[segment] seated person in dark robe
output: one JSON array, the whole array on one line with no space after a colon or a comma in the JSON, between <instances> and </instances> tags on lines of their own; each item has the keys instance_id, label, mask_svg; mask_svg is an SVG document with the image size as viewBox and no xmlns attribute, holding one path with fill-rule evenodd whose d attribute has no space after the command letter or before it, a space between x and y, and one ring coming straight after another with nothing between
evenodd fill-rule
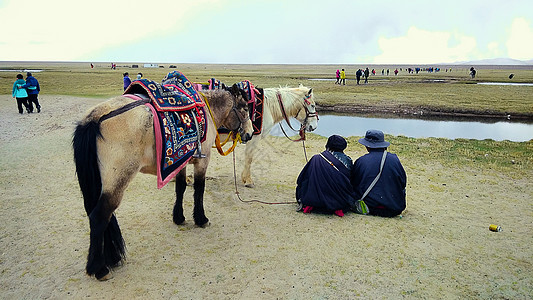
<instances>
[{"instance_id":1,"label":"seated person in dark robe","mask_svg":"<svg viewBox=\"0 0 533 300\"><path fill-rule=\"evenodd\" d=\"M364 198L363 200L368 208L368 214L385 217L393 217L402 213L406 206L406 174L402 165L396 154L389 153L383 154L391 143L385 141L383 132L378 130L367 130L365 137L358 141L367 148L368 153L362 156L356 160L352 169L351 180L355 193L356 199L361 199L367 190L379 173L382 160L385 156L383 167L379 179Z\"/></svg>"},{"instance_id":2,"label":"seated person in dark robe","mask_svg":"<svg viewBox=\"0 0 533 300\"><path fill-rule=\"evenodd\" d=\"M346 139L338 135L333 135L328 138L326 146L326 151L313 156L305 166L299 175L297 180L296 199L300 205L300 209L307 213L313 210L325 213L334 213L339 216L343 216L345 211L350 209L354 204L354 192L349 180L352 161L350 157L343 152L347 145Z\"/></svg>"}]
</instances>

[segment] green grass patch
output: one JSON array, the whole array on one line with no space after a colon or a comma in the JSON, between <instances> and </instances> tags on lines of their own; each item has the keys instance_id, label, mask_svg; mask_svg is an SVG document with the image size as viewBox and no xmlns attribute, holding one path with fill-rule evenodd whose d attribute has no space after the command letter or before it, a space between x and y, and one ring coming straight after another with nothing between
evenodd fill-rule
<instances>
[{"instance_id":1,"label":"green grass patch","mask_svg":"<svg viewBox=\"0 0 533 300\"><path fill-rule=\"evenodd\" d=\"M0 69L8 69L14 72L0 72L0 94L10 94L18 70L31 69L40 69L44 72L33 73L42 86L42 94L107 98L122 93L122 72L128 72L133 79L138 72L142 72L145 77L159 82L169 71L178 70L184 73L192 82L204 82L213 77L229 84L248 79L258 87L296 86L301 83L314 89L317 103L327 105L353 105L379 108L423 108L451 112L456 111L487 112L507 114L533 114L533 86L497 86L472 84L482 82L513 82L518 83L533 82L533 67L510 67L488 66L478 67L478 76L473 80L468 75L468 66L451 66L452 71L432 73L407 74L405 65L398 75L381 76L381 69L391 69L391 75L396 66L375 66L378 75L371 76L368 85L355 85L355 70L364 66L341 66L346 69L348 81L346 86L335 85L332 81L312 81L308 79L321 78L333 79L335 70L341 67L333 65L245 65L175 64L177 69L169 69L169 64L161 64L162 68L144 68L138 62L139 68L131 68L132 63L119 63L117 70L111 70L109 63L95 63L95 68L91 69L89 63L62 63L0 62ZM511 80L507 77L512 73L516 76Z\"/></svg>"}]
</instances>

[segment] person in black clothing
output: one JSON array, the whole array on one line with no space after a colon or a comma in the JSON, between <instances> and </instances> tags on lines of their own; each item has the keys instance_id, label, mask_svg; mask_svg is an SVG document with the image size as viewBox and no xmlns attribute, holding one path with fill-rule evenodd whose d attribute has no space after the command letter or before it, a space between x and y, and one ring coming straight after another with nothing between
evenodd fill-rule
<instances>
[{"instance_id":1,"label":"person in black clothing","mask_svg":"<svg viewBox=\"0 0 533 300\"><path fill-rule=\"evenodd\" d=\"M356 80L358 86L362 75L362 70L360 69L359 68L356 72Z\"/></svg>"},{"instance_id":2,"label":"person in black clothing","mask_svg":"<svg viewBox=\"0 0 533 300\"><path fill-rule=\"evenodd\" d=\"M349 179L352 165L352 159L343 152L347 145L346 139L338 135L333 135L328 138L326 146L326 150L319 154L314 155L305 166L299 175L297 180L296 197L297 201L300 205L299 209L305 213L309 213L315 211L326 213L333 213L341 217L354 205L354 194L352 186Z\"/></svg>"}]
</instances>

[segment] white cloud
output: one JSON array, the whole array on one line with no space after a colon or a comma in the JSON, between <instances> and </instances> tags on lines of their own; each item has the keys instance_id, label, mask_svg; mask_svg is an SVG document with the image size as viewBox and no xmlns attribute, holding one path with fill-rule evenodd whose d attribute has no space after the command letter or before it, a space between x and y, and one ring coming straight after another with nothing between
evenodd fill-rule
<instances>
[{"instance_id":1,"label":"white cloud","mask_svg":"<svg viewBox=\"0 0 533 300\"><path fill-rule=\"evenodd\" d=\"M106 47L111 47L148 38L152 35L159 34L179 28L182 21L190 11L215 0L196 1L192 0L167 0L154 3L137 0L95 0L83 2L67 0L24 0L24 9L20 1L9 0L4 2L0 10L0 18L4 25L0 29L1 40L0 45L1 60L75 60Z\"/></svg>"},{"instance_id":2,"label":"white cloud","mask_svg":"<svg viewBox=\"0 0 533 300\"><path fill-rule=\"evenodd\" d=\"M533 29L531 26L530 22L523 18L515 18L511 26L509 38L506 44L508 52L508 56L513 59L524 60L528 60L533 59Z\"/></svg>"},{"instance_id":3,"label":"white cloud","mask_svg":"<svg viewBox=\"0 0 533 300\"><path fill-rule=\"evenodd\" d=\"M383 64L408 64L412 63L423 64L440 63L453 62L467 60L470 54L475 50L476 44L475 38L456 33L429 31L419 29L413 26L409 28L405 36L392 38L379 37L378 44L382 53L374 58L374 63Z\"/></svg>"}]
</instances>

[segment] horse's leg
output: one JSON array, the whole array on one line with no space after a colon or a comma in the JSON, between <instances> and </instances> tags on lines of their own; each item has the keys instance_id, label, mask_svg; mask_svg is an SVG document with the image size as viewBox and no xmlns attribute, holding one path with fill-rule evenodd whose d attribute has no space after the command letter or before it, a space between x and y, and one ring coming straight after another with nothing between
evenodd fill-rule
<instances>
[{"instance_id":1,"label":"horse's leg","mask_svg":"<svg viewBox=\"0 0 533 300\"><path fill-rule=\"evenodd\" d=\"M255 152L257 149L258 144L262 136L258 135L253 137L252 140L247 143L245 149L245 154L244 167L241 176L242 181L246 187L250 187L250 188L254 187L254 183L252 179L251 172L251 166Z\"/></svg>"},{"instance_id":2,"label":"horse's leg","mask_svg":"<svg viewBox=\"0 0 533 300\"><path fill-rule=\"evenodd\" d=\"M108 265L106 262L106 237L111 218L113 218L113 223L117 224L116 228L112 226L114 229L118 228L118 223L116 223L116 219L113 214L115 208L108 205L110 196L104 193L101 197L98 203L89 216L90 230L90 244L86 270L87 274L96 276L95 277L100 280L106 280L110 278ZM118 264L122 257L119 253L118 257L119 257L118 261L115 259L110 262L110 266ZM118 229L118 234L120 235L120 229ZM123 244L122 236L121 239Z\"/></svg>"},{"instance_id":3,"label":"horse's leg","mask_svg":"<svg viewBox=\"0 0 533 300\"><path fill-rule=\"evenodd\" d=\"M125 256L125 244L116 218L113 213L119 206L126 188L129 183L138 171L138 164L130 161L123 161L123 164L113 163L107 159L105 155L98 155L105 164L101 166L102 186L102 194L96 206L89 215L90 229L90 245L87 266L86 270L89 275L93 275L100 280L106 280L110 278L109 269L118 266Z\"/></svg>"},{"instance_id":4,"label":"horse's leg","mask_svg":"<svg viewBox=\"0 0 533 300\"><path fill-rule=\"evenodd\" d=\"M176 200L173 211L173 220L175 224L180 225L184 223L185 219L183 211L183 199L184 193L187 187L186 168L184 167L177 175L175 184Z\"/></svg>"},{"instance_id":5,"label":"horse's leg","mask_svg":"<svg viewBox=\"0 0 533 300\"><path fill-rule=\"evenodd\" d=\"M200 159L195 163L194 174L194 207L193 216L196 226L204 227L208 225L209 219L205 215L203 203L203 199L205 188L205 176L207 168L209 161L209 155L205 158Z\"/></svg>"}]
</instances>

